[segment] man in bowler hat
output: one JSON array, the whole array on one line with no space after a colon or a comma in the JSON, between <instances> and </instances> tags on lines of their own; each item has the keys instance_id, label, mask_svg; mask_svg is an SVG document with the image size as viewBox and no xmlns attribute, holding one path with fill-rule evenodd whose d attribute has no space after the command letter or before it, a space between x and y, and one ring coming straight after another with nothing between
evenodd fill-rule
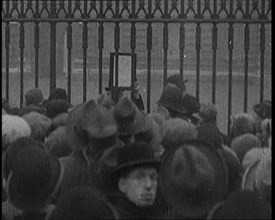
<instances>
[{"instance_id":1,"label":"man in bowler hat","mask_svg":"<svg viewBox=\"0 0 275 220\"><path fill-rule=\"evenodd\" d=\"M142 142L136 142L123 146L119 151L117 155L117 165L113 174L117 192L116 197L111 200L118 213L120 219L152 219L161 217L155 202L156 198L158 181L158 172L160 161L154 157L154 153L149 144Z\"/></svg>"}]
</instances>

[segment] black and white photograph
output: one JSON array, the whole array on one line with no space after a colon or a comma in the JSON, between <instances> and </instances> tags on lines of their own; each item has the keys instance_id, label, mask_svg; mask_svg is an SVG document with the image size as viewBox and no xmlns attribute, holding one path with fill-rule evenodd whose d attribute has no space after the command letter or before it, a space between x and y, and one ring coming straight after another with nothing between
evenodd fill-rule
<instances>
[{"instance_id":1,"label":"black and white photograph","mask_svg":"<svg viewBox=\"0 0 275 220\"><path fill-rule=\"evenodd\" d=\"M2 0L2 153L2 220L64 220L141 219L272 219L272 72L272 4L272 0Z\"/></svg>"}]
</instances>

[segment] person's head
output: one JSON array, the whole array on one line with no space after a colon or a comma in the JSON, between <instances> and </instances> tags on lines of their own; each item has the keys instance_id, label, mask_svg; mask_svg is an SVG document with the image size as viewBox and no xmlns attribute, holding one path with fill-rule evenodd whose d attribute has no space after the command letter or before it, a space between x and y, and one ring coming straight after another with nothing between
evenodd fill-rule
<instances>
[{"instance_id":1,"label":"person's head","mask_svg":"<svg viewBox=\"0 0 275 220\"><path fill-rule=\"evenodd\" d=\"M37 88L33 88L35 89L32 89L26 92L25 97L26 106L33 104L34 105L38 105L42 104L42 103L44 99L43 95L41 90Z\"/></svg>"},{"instance_id":2,"label":"person's head","mask_svg":"<svg viewBox=\"0 0 275 220\"><path fill-rule=\"evenodd\" d=\"M172 84L176 85L180 90L181 88L182 93L182 97L184 97L186 93L186 87L185 82L186 84L187 80L183 81L180 75L181 74L174 74L170 76L166 79L166 80L165 84L168 85L168 84Z\"/></svg>"},{"instance_id":3,"label":"person's head","mask_svg":"<svg viewBox=\"0 0 275 220\"><path fill-rule=\"evenodd\" d=\"M169 119L164 122L162 129L162 144L166 151L175 147L186 141L196 139L198 138L198 132L193 124L182 119L178 118L173 118L175 119Z\"/></svg>"},{"instance_id":4,"label":"person's head","mask_svg":"<svg viewBox=\"0 0 275 220\"><path fill-rule=\"evenodd\" d=\"M249 134L244 134L242 135L237 137L233 139L230 146L233 151L235 152L238 157L240 161L241 163L245 155L250 149L260 147L260 143L258 139L255 135Z\"/></svg>"},{"instance_id":5,"label":"person's head","mask_svg":"<svg viewBox=\"0 0 275 220\"><path fill-rule=\"evenodd\" d=\"M20 151L13 160L11 166L11 170L8 177L7 184L8 199L11 201L12 205L22 210L29 211L33 211L40 210L46 207L55 196L58 190L62 179L63 173L63 169L58 159L52 156L45 151L45 149L35 146L31 147L28 147Z\"/></svg>"},{"instance_id":6,"label":"person's head","mask_svg":"<svg viewBox=\"0 0 275 220\"><path fill-rule=\"evenodd\" d=\"M111 98L113 105L116 105L121 98L122 98L123 94L123 89L119 87L111 86L113 87L110 87L106 88L107 94L110 98L111 96Z\"/></svg>"},{"instance_id":7,"label":"person's head","mask_svg":"<svg viewBox=\"0 0 275 220\"><path fill-rule=\"evenodd\" d=\"M17 116L9 115L7 114L2 116L2 152L5 152L6 148L7 150L8 145L15 141L17 139L21 137L30 137L31 135L31 129L29 125L26 120L21 117Z\"/></svg>"},{"instance_id":8,"label":"person's head","mask_svg":"<svg viewBox=\"0 0 275 220\"><path fill-rule=\"evenodd\" d=\"M135 142L135 143L127 145L123 147L119 150L117 158L118 164L115 173L117 184L118 190L131 202L138 206L145 207L151 206L155 201L157 191L158 179L158 169L160 164L159 160L155 158L154 153L150 145L146 143L139 142Z\"/></svg>"},{"instance_id":9,"label":"person's head","mask_svg":"<svg viewBox=\"0 0 275 220\"><path fill-rule=\"evenodd\" d=\"M212 121L212 122L216 123L217 119L217 110L215 106L211 103L201 103L199 112L198 114L202 121Z\"/></svg>"},{"instance_id":10,"label":"person's head","mask_svg":"<svg viewBox=\"0 0 275 220\"><path fill-rule=\"evenodd\" d=\"M251 116L247 113L239 113L231 117L231 122L229 131L229 135L231 139L231 140L236 137L240 136L240 135L249 133L250 134L256 134L256 129Z\"/></svg>"},{"instance_id":11,"label":"person's head","mask_svg":"<svg viewBox=\"0 0 275 220\"><path fill-rule=\"evenodd\" d=\"M268 100L265 100L259 104L254 105L253 107L252 118L253 122L255 125L257 132L261 133L261 121L265 119L270 119L271 117L271 110L272 102Z\"/></svg>"},{"instance_id":12,"label":"person's head","mask_svg":"<svg viewBox=\"0 0 275 220\"><path fill-rule=\"evenodd\" d=\"M149 119L146 113L139 111L135 104L127 97L123 97L123 98L119 100L114 109L114 116L118 129L118 136L120 141L124 144L133 143L135 140L135 135L139 134L139 133L147 131L150 128L151 124Z\"/></svg>"},{"instance_id":13,"label":"person's head","mask_svg":"<svg viewBox=\"0 0 275 220\"><path fill-rule=\"evenodd\" d=\"M56 207L51 217L54 220L78 220L101 219L116 219L115 213L114 213L112 208L109 205L107 201L104 196L95 189L91 187L82 186L78 186L70 189L63 194L57 203Z\"/></svg>"}]
</instances>

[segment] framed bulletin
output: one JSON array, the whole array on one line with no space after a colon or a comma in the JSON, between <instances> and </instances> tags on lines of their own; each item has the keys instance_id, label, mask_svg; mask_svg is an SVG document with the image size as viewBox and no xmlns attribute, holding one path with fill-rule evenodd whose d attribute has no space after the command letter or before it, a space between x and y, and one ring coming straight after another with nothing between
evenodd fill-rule
<instances>
[{"instance_id":1,"label":"framed bulletin","mask_svg":"<svg viewBox=\"0 0 275 220\"><path fill-rule=\"evenodd\" d=\"M114 87L118 87L124 90L132 90L136 77L136 54L128 53L117 53L111 52L110 54L110 58L109 79L109 88Z\"/></svg>"}]
</instances>

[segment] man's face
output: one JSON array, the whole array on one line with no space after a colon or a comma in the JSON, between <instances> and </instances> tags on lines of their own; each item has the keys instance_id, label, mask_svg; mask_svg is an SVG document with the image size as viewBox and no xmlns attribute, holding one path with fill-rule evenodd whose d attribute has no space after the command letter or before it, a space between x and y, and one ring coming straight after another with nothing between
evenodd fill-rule
<instances>
[{"instance_id":1,"label":"man's face","mask_svg":"<svg viewBox=\"0 0 275 220\"><path fill-rule=\"evenodd\" d=\"M133 203L139 206L145 207L153 205L156 196L158 179L158 174L156 169L152 167L142 167L132 170L128 175L128 176L120 178L118 184L119 182L119 190L124 193L127 198Z\"/></svg>"}]
</instances>

